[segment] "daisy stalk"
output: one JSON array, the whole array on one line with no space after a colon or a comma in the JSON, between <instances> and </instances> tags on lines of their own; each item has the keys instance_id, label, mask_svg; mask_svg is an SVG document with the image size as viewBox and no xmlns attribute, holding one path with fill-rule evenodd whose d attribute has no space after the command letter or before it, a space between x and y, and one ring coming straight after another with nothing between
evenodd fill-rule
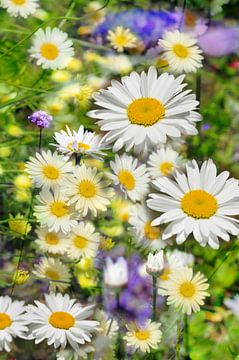
<instances>
[{"instance_id":1,"label":"daisy stalk","mask_svg":"<svg viewBox=\"0 0 239 360\"><path fill-rule=\"evenodd\" d=\"M157 317L157 289L158 291L157 286L157 276L153 275L152 278L152 301L153 299L152 308L152 320L155 321L156 321Z\"/></svg>"}]
</instances>

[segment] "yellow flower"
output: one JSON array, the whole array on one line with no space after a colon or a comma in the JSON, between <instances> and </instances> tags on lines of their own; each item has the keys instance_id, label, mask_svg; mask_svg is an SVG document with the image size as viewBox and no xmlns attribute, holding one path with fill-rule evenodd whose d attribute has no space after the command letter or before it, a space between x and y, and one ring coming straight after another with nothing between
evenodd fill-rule
<instances>
[{"instance_id":1,"label":"yellow flower","mask_svg":"<svg viewBox=\"0 0 239 360\"><path fill-rule=\"evenodd\" d=\"M15 217L15 219L10 213L9 216L8 224L11 231L16 233L20 235L25 235L29 233L31 229L31 225L27 223L29 222L28 221L24 219L24 216L18 213Z\"/></svg>"},{"instance_id":2,"label":"yellow flower","mask_svg":"<svg viewBox=\"0 0 239 360\"><path fill-rule=\"evenodd\" d=\"M82 60L80 60L76 58L72 58L69 62L67 66L67 69L74 72L77 71L81 70L83 65L81 61Z\"/></svg>"},{"instance_id":3,"label":"yellow flower","mask_svg":"<svg viewBox=\"0 0 239 360\"><path fill-rule=\"evenodd\" d=\"M104 62L104 58L96 53L95 53L91 51L87 51L84 55L84 59L89 62L97 62L101 63Z\"/></svg>"},{"instance_id":4,"label":"yellow flower","mask_svg":"<svg viewBox=\"0 0 239 360\"><path fill-rule=\"evenodd\" d=\"M105 9L102 9L102 5L97 1L90 1L84 9L84 11L87 16L87 20L88 20L93 23L98 23L102 21L104 19L105 15Z\"/></svg>"},{"instance_id":5,"label":"yellow flower","mask_svg":"<svg viewBox=\"0 0 239 360\"><path fill-rule=\"evenodd\" d=\"M20 189L16 191L15 199L19 202L28 202L30 199L30 192L23 189Z\"/></svg>"},{"instance_id":6,"label":"yellow flower","mask_svg":"<svg viewBox=\"0 0 239 360\"><path fill-rule=\"evenodd\" d=\"M66 82L70 80L71 76L70 72L65 70L56 70L58 71L54 71L51 77L53 81L57 82L62 83Z\"/></svg>"},{"instance_id":7,"label":"yellow flower","mask_svg":"<svg viewBox=\"0 0 239 360\"><path fill-rule=\"evenodd\" d=\"M91 277L89 277L83 274L79 274L77 277L79 283L82 288L91 288L96 286L96 284L97 284L95 279Z\"/></svg>"},{"instance_id":8,"label":"yellow flower","mask_svg":"<svg viewBox=\"0 0 239 360\"><path fill-rule=\"evenodd\" d=\"M86 25L85 26L81 26L77 29L77 33L80 35L89 35L91 32L91 27Z\"/></svg>"},{"instance_id":9,"label":"yellow flower","mask_svg":"<svg viewBox=\"0 0 239 360\"><path fill-rule=\"evenodd\" d=\"M80 103L80 106L84 107L84 108L89 106L91 96L93 92L93 90L90 86L86 85L85 85L83 86L82 86L79 92L76 96L76 97Z\"/></svg>"},{"instance_id":10,"label":"yellow flower","mask_svg":"<svg viewBox=\"0 0 239 360\"><path fill-rule=\"evenodd\" d=\"M93 269L93 263L92 259L84 257L85 258L82 258L80 262L76 264L76 266L77 270L81 270L86 271Z\"/></svg>"},{"instance_id":11,"label":"yellow flower","mask_svg":"<svg viewBox=\"0 0 239 360\"><path fill-rule=\"evenodd\" d=\"M29 272L27 271L22 270L18 270L14 273L13 278L13 282L18 285L22 285L26 283L28 281L29 277Z\"/></svg>"},{"instance_id":12,"label":"yellow flower","mask_svg":"<svg viewBox=\"0 0 239 360\"><path fill-rule=\"evenodd\" d=\"M30 188L32 183L31 182L30 177L29 179L28 175L24 174L19 174L21 175L16 176L13 181L15 186L19 189L28 189Z\"/></svg>"},{"instance_id":13,"label":"yellow flower","mask_svg":"<svg viewBox=\"0 0 239 360\"><path fill-rule=\"evenodd\" d=\"M7 126L6 131L7 129L8 134L14 137L18 137L22 135L22 133L23 133L21 128L18 126L13 124L9 124L11 125Z\"/></svg>"},{"instance_id":14,"label":"yellow flower","mask_svg":"<svg viewBox=\"0 0 239 360\"><path fill-rule=\"evenodd\" d=\"M117 198L113 200L111 205L115 216L117 219L123 222L127 222L129 218L130 213L130 209L132 206L132 205L129 201L125 200L122 198Z\"/></svg>"},{"instance_id":15,"label":"yellow flower","mask_svg":"<svg viewBox=\"0 0 239 360\"><path fill-rule=\"evenodd\" d=\"M119 52L123 52L125 48L132 48L136 47L137 38L133 35L129 29L126 29L121 26L117 26L115 30L114 31L110 30L108 32L107 39L112 47L118 51Z\"/></svg>"},{"instance_id":16,"label":"yellow flower","mask_svg":"<svg viewBox=\"0 0 239 360\"><path fill-rule=\"evenodd\" d=\"M9 157L11 154L11 148L6 146L7 147L1 147L0 150L0 157L5 158L5 157Z\"/></svg>"},{"instance_id":17,"label":"yellow flower","mask_svg":"<svg viewBox=\"0 0 239 360\"><path fill-rule=\"evenodd\" d=\"M115 225L108 224L110 225L105 225L101 226L100 230L106 235L110 237L115 237L119 236L123 233L124 229L122 225L120 224L113 224Z\"/></svg>"},{"instance_id":18,"label":"yellow flower","mask_svg":"<svg viewBox=\"0 0 239 360\"><path fill-rule=\"evenodd\" d=\"M97 170L102 170L104 166L104 162L100 160L92 158L88 158L90 159L85 159L84 162L85 165L91 167L99 169Z\"/></svg>"},{"instance_id":19,"label":"yellow flower","mask_svg":"<svg viewBox=\"0 0 239 360\"><path fill-rule=\"evenodd\" d=\"M112 239L113 238L107 237L102 237L100 243L100 249L107 251L111 250L114 247L115 243Z\"/></svg>"}]
</instances>

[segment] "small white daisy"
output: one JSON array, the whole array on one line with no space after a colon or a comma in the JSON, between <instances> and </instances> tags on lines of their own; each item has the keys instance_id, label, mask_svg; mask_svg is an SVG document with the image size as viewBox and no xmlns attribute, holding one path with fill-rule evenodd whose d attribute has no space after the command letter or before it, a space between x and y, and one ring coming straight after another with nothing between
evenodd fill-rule
<instances>
[{"instance_id":1,"label":"small white daisy","mask_svg":"<svg viewBox=\"0 0 239 360\"><path fill-rule=\"evenodd\" d=\"M39 221L40 221L41 225L49 227L49 231L57 232L61 230L64 234L65 233L69 232L73 227L77 225L77 221L76 220L78 216L73 206L68 205L68 200L62 191L59 191L54 194L48 191L43 190L37 197L37 198L41 205L35 205L34 210L34 214Z\"/></svg>"},{"instance_id":2,"label":"small white daisy","mask_svg":"<svg viewBox=\"0 0 239 360\"><path fill-rule=\"evenodd\" d=\"M150 352L152 348L153 349L157 349L162 337L162 333L159 329L161 325L161 323L157 322L153 322L149 320L143 325L141 325L131 324L127 326L128 331L124 337L125 342L126 340L127 346L134 347L134 350L139 350L143 352Z\"/></svg>"},{"instance_id":3,"label":"small white daisy","mask_svg":"<svg viewBox=\"0 0 239 360\"><path fill-rule=\"evenodd\" d=\"M41 251L50 253L51 254L57 254L61 255L65 253L67 249L68 245L68 239L66 235L60 231L58 232L51 231L46 227L41 227L36 230L37 236L37 240L36 238L35 242L39 247Z\"/></svg>"},{"instance_id":4,"label":"small white daisy","mask_svg":"<svg viewBox=\"0 0 239 360\"><path fill-rule=\"evenodd\" d=\"M159 277L159 279L161 282L168 281L171 274L184 267L185 266L183 261L182 258L171 252L167 252L166 254L165 252L163 258L162 271Z\"/></svg>"},{"instance_id":5,"label":"small white daisy","mask_svg":"<svg viewBox=\"0 0 239 360\"><path fill-rule=\"evenodd\" d=\"M151 226L151 222L156 215L145 206L138 204L133 206L131 210L130 215L128 222L132 227L133 232L135 241L140 245L141 245L152 250L158 250L163 248L166 246L166 242L162 241L161 237L162 231L159 226Z\"/></svg>"},{"instance_id":6,"label":"small white daisy","mask_svg":"<svg viewBox=\"0 0 239 360\"><path fill-rule=\"evenodd\" d=\"M137 40L135 36L131 33L130 29L126 29L121 26L117 26L114 30L109 30L107 35L107 39L112 47L118 51L119 52L123 52L125 48L126 49L133 48L137 45Z\"/></svg>"},{"instance_id":7,"label":"small white daisy","mask_svg":"<svg viewBox=\"0 0 239 360\"><path fill-rule=\"evenodd\" d=\"M115 160L110 162L110 166L114 173L108 173L108 175L113 181L115 185L119 185L120 189L122 190L124 194L128 196L130 200L134 201L138 201L145 197L149 189L148 182L149 184L149 178L145 164L139 165L137 159L127 155L123 154L122 156L115 155Z\"/></svg>"},{"instance_id":8,"label":"small white daisy","mask_svg":"<svg viewBox=\"0 0 239 360\"><path fill-rule=\"evenodd\" d=\"M71 260L78 259L82 257L91 258L96 256L100 241L100 234L95 231L95 227L90 223L80 222L77 226L73 228L71 232L68 236L68 245L67 254Z\"/></svg>"},{"instance_id":9,"label":"small white daisy","mask_svg":"<svg viewBox=\"0 0 239 360\"><path fill-rule=\"evenodd\" d=\"M163 251L159 251L159 252L152 254L154 253L149 253L147 258L146 269L147 273L154 276L159 275L162 270L163 270L164 266L164 255Z\"/></svg>"},{"instance_id":10,"label":"small white daisy","mask_svg":"<svg viewBox=\"0 0 239 360\"><path fill-rule=\"evenodd\" d=\"M161 176L168 176L172 174L181 164L182 166L182 159L177 152L170 148L171 147L165 147L167 148L162 148L150 154L148 164L149 165L148 170L150 176L154 179Z\"/></svg>"},{"instance_id":11,"label":"small white daisy","mask_svg":"<svg viewBox=\"0 0 239 360\"><path fill-rule=\"evenodd\" d=\"M159 295L168 296L167 301L167 305L174 305L174 307L189 315L193 312L196 312L200 310L200 306L204 304L205 297L209 296L209 292L204 291L208 289L209 285L206 278L199 272L193 277L193 269L186 267L176 270L169 276L169 280L160 283Z\"/></svg>"},{"instance_id":12,"label":"small white daisy","mask_svg":"<svg viewBox=\"0 0 239 360\"><path fill-rule=\"evenodd\" d=\"M67 66L69 62L74 55L74 50L72 41L68 39L68 34L64 32L57 28L52 28L48 27L44 30L40 28L34 35L32 41L32 46L29 51L31 58L36 59L37 65L41 66L45 69L61 69Z\"/></svg>"},{"instance_id":13,"label":"small white daisy","mask_svg":"<svg viewBox=\"0 0 239 360\"><path fill-rule=\"evenodd\" d=\"M100 156L105 155L103 151L108 147L102 142L102 136L98 135L93 132L85 130L83 125L81 125L77 132L75 131L72 132L66 124L66 131L61 130L61 132L56 132L53 136L57 143L58 144L53 144L57 149L59 151L64 154L70 155L74 153L80 154L84 154L96 156Z\"/></svg>"},{"instance_id":14,"label":"small white daisy","mask_svg":"<svg viewBox=\"0 0 239 360\"><path fill-rule=\"evenodd\" d=\"M186 174L175 172L175 181L165 177L158 178L153 182L156 188L164 194L159 193L151 194L147 204L150 208L163 214L151 222L153 226L165 223L170 223L163 232L162 239L165 240L170 238L175 235L178 244L183 243L191 233L201 246L205 246L208 243L213 249L219 249L219 237L226 241L230 240L229 234L235 235L239 235L239 221L230 216L239 215L239 189L238 180L232 178L228 180L229 172L225 171L218 175L216 167L212 160L205 161L202 165L200 170L195 160L186 164Z\"/></svg>"},{"instance_id":15,"label":"small white daisy","mask_svg":"<svg viewBox=\"0 0 239 360\"><path fill-rule=\"evenodd\" d=\"M110 288L116 288L125 286L128 282L128 266L126 261L123 257L119 257L114 263L111 258L107 257L106 260L106 264L104 268L104 274L103 272L104 281L105 285Z\"/></svg>"},{"instance_id":16,"label":"small white daisy","mask_svg":"<svg viewBox=\"0 0 239 360\"><path fill-rule=\"evenodd\" d=\"M0 6L1 6L6 9L10 16L16 17L19 16L25 18L34 13L39 6L38 0L1 0L0 2Z\"/></svg>"},{"instance_id":17,"label":"small white daisy","mask_svg":"<svg viewBox=\"0 0 239 360\"><path fill-rule=\"evenodd\" d=\"M68 343L76 352L80 350L79 345L84 344L87 342L91 342L92 335L97 329L99 324L97 321L87 320L93 313L94 305L83 307L80 303L76 303L76 299L70 299L68 294L62 295L61 293L45 295L45 304L35 300L35 305L28 305L26 318L29 324L30 330L31 338L35 339L35 343L38 344L46 339L49 346L53 344L55 349L60 347L64 349Z\"/></svg>"},{"instance_id":18,"label":"small white daisy","mask_svg":"<svg viewBox=\"0 0 239 360\"><path fill-rule=\"evenodd\" d=\"M56 152L52 153L49 149L47 152L43 151L40 153L36 153L36 157L30 157L30 161L26 162L26 170L34 185L34 186L39 188L41 187L46 190L54 189L62 185L69 175L69 174L73 172L73 165L69 162Z\"/></svg>"},{"instance_id":19,"label":"small white daisy","mask_svg":"<svg viewBox=\"0 0 239 360\"><path fill-rule=\"evenodd\" d=\"M95 350L96 349L92 346L87 344L83 345L81 345L80 344L79 349L76 353L74 350L70 349L60 349L60 350L56 355L56 360L76 360L89 359L90 353L94 352Z\"/></svg>"},{"instance_id":20,"label":"small white daisy","mask_svg":"<svg viewBox=\"0 0 239 360\"><path fill-rule=\"evenodd\" d=\"M55 259L50 257L46 258L43 258L37 266L36 264L32 273L33 273L37 278L47 280L50 282L50 290L55 292L56 290L63 291L68 287L71 285L71 276L69 268L65 265L59 259Z\"/></svg>"},{"instance_id":21,"label":"small white daisy","mask_svg":"<svg viewBox=\"0 0 239 360\"><path fill-rule=\"evenodd\" d=\"M202 63L203 57L201 54L202 52L196 44L197 40L186 33L182 33L177 30L170 32L165 32L163 38L159 40L159 44L163 49L164 53L164 57L168 62L171 69L179 73L186 73L193 72L197 71L197 69L202 67Z\"/></svg>"},{"instance_id":22,"label":"small white daisy","mask_svg":"<svg viewBox=\"0 0 239 360\"><path fill-rule=\"evenodd\" d=\"M238 294L232 299L226 298L224 301L224 303L232 312L238 319L239 317L239 294Z\"/></svg>"},{"instance_id":23,"label":"small white daisy","mask_svg":"<svg viewBox=\"0 0 239 360\"><path fill-rule=\"evenodd\" d=\"M98 211L106 211L108 205L110 205L110 199L113 195L113 191L109 186L110 182L107 180L102 180L104 173L98 173L96 168L92 168L86 167L84 164L76 167L74 172L74 176L68 177L68 178L64 185L64 189L66 193L69 198L69 204L75 204L76 209L81 212L82 216L86 216L89 211L91 211L95 217Z\"/></svg>"},{"instance_id":24,"label":"small white daisy","mask_svg":"<svg viewBox=\"0 0 239 360\"><path fill-rule=\"evenodd\" d=\"M11 352L10 344L13 340L13 338L20 337L24 338L28 329L25 324L24 318L25 308L23 301L12 301L9 296L1 296L0 299L0 351L4 351Z\"/></svg>"},{"instance_id":25,"label":"small white daisy","mask_svg":"<svg viewBox=\"0 0 239 360\"><path fill-rule=\"evenodd\" d=\"M142 72L140 75L134 71L128 76L122 77L121 82L113 80L107 90L101 90L93 95L96 104L102 108L88 112L89 117L100 119L99 124L102 131L107 132L103 139L107 144L114 143L113 151L119 151L124 145L127 152L134 148L135 153L146 152L160 143L166 143L168 136L172 138L180 138L182 134L193 135L198 134L194 123L201 120L201 116L193 111L197 108L198 102L193 94L189 94L191 90L183 90L186 84L182 83L184 76L175 77L167 73L163 73L158 77L157 72L155 67L150 67L148 73Z\"/></svg>"}]
</instances>

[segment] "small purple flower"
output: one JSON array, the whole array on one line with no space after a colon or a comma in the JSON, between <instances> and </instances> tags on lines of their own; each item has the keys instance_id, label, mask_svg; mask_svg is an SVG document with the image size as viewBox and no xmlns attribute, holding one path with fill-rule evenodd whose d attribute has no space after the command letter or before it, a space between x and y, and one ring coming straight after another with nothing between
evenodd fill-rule
<instances>
[{"instance_id":1,"label":"small purple flower","mask_svg":"<svg viewBox=\"0 0 239 360\"><path fill-rule=\"evenodd\" d=\"M45 112L41 110L37 110L39 111L36 111L29 116L28 115L28 120L29 120L33 123L34 123L40 128L48 128L50 123L53 119L51 115L49 115Z\"/></svg>"},{"instance_id":2,"label":"small purple flower","mask_svg":"<svg viewBox=\"0 0 239 360\"><path fill-rule=\"evenodd\" d=\"M207 123L203 124L201 127L202 131L206 131L210 129L210 125Z\"/></svg>"}]
</instances>

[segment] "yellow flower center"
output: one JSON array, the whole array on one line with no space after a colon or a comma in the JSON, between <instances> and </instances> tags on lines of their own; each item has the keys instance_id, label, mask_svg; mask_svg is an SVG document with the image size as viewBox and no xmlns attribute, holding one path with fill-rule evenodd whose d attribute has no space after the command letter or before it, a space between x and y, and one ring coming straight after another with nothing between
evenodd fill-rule
<instances>
[{"instance_id":1,"label":"yellow flower center","mask_svg":"<svg viewBox=\"0 0 239 360\"><path fill-rule=\"evenodd\" d=\"M67 145L67 148L71 151L75 151L75 150L79 151L81 149L85 151L89 150L90 149L90 145L80 142L77 143L77 149L74 148L73 145L75 143L71 142Z\"/></svg>"},{"instance_id":2,"label":"yellow flower center","mask_svg":"<svg viewBox=\"0 0 239 360\"><path fill-rule=\"evenodd\" d=\"M88 240L84 237L80 236L76 236L73 241L75 246L80 249L84 249L86 247Z\"/></svg>"},{"instance_id":3,"label":"yellow flower center","mask_svg":"<svg viewBox=\"0 0 239 360\"><path fill-rule=\"evenodd\" d=\"M163 162L162 164L161 162L160 169L160 170L163 174L164 175L166 176L169 175L172 170L173 166L173 163L169 162Z\"/></svg>"},{"instance_id":4,"label":"yellow flower center","mask_svg":"<svg viewBox=\"0 0 239 360\"><path fill-rule=\"evenodd\" d=\"M171 273L171 272L170 268L165 268L163 272L160 277L160 280L165 281L169 280L169 276Z\"/></svg>"},{"instance_id":5,"label":"yellow flower center","mask_svg":"<svg viewBox=\"0 0 239 360\"><path fill-rule=\"evenodd\" d=\"M49 179L51 180L55 180L59 178L59 174L60 174L58 169L55 167L51 165L47 165L45 166L44 166L42 170L44 175Z\"/></svg>"},{"instance_id":6,"label":"yellow flower center","mask_svg":"<svg viewBox=\"0 0 239 360\"><path fill-rule=\"evenodd\" d=\"M11 0L12 3L16 5L24 5L26 2L26 0Z\"/></svg>"},{"instance_id":7,"label":"yellow flower center","mask_svg":"<svg viewBox=\"0 0 239 360\"><path fill-rule=\"evenodd\" d=\"M154 240L158 239L158 238L160 234L160 229L157 227L151 226L151 221L147 222L144 226L144 234L146 238L150 240Z\"/></svg>"},{"instance_id":8,"label":"yellow flower center","mask_svg":"<svg viewBox=\"0 0 239 360\"><path fill-rule=\"evenodd\" d=\"M128 190L133 190L135 187L135 179L131 172L127 170L121 170L118 174L118 178L120 183Z\"/></svg>"},{"instance_id":9,"label":"yellow flower center","mask_svg":"<svg viewBox=\"0 0 239 360\"><path fill-rule=\"evenodd\" d=\"M135 335L137 339L142 340L147 340L150 336L150 334L148 330L140 329L142 330L138 329L139 330L135 331Z\"/></svg>"},{"instance_id":10,"label":"yellow flower center","mask_svg":"<svg viewBox=\"0 0 239 360\"><path fill-rule=\"evenodd\" d=\"M40 51L41 55L47 60L55 60L57 57L59 53L59 51L56 45L52 43L45 43L41 46Z\"/></svg>"},{"instance_id":11,"label":"yellow flower center","mask_svg":"<svg viewBox=\"0 0 239 360\"><path fill-rule=\"evenodd\" d=\"M209 218L215 214L218 208L218 204L216 199L214 196L203 190L193 190L185 194L181 201L181 207L184 212L188 215L194 218L199 219L205 219Z\"/></svg>"},{"instance_id":12,"label":"yellow flower center","mask_svg":"<svg viewBox=\"0 0 239 360\"><path fill-rule=\"evenodd\" d=\"M70 314L66 312L63 312L59 311L57 312L53 312L49 318L48 321L52 326L56 328L61 329L67 330L74 326L75 322L75 318Z\"/></svg>"},{"instance_id":13,"label":"yellow flower center","mask_svg":"<svg viewBox=\"0 0 239 360\"><path fill-rule=\"evenodd\" d=\"M3 330L8 327L12 324L12 321L9 315L5 313L0 313L0 330Z\"/></svg>"},{"instance_id":14,"label":"yellow flower center","mask_svg":"<svg viewBox=\"0 0 239 360\"><path fill-rule=\"evenodd\" d=\"M147 97L143 98L142 98L134 100L133 102L128 105L127 110L127 114L129 119L132 124L142 125L146 127L151 126L159 121L164 117L165 113L165 109L162 103L158 100L153 98Z\"/></svg>"},{"instance_id":15,"label":"yellow flower center","mask_svg":"<svg viewBox=\"0 0 239 360\"><path fill-rule=\"evenodd\" d=\"M181 58L185 58L188 57L189 53L189 51L187 47L183 45L178 43L173 46L173 50L176 55Z\"/></svg>"},{"instance_id":16,"label":"yellow flower center","mask_svg":"<svg viewBox=\"0 0 239 360\"><path fill-rule=\"evenodd\" d=\"M52 280L59 280L60 278L59 273L51 269L46 269L45 274L45 276Z\"/></svg>"},{"instance_id":17,"label":"yellow flower center","mask_svg":"<svg viewBox=\"0 0 239 360\"><path fill-rule=\"evenodd\" d=\"M56 201L51 204L51 208L50 209L53 215L55 215L57 217L62 217L69 213L69 209L65 202L60 201Z\"/></svg>"},{"instance_id":18,"label":"yellow flower center","mask_svg":"<svg viewBox=\"0 0 239 360\"><path fill-rule=\"evenodd\" d=\"M79 194L87 198L90 198L95 196L96 194L96 187L94 183L92 181L88 180L82 180L79 185Z\"/></svg>"},{"instance_id":19,"label":"yellow flower center","mask_svg":"<svg viewBox=\"0 0 239 360\"><path fill-rule=\"evenodd\" d=\"M182 283L179 290L181 295L188 298L193 297L194 293L195 295L196 290L195 285L192 283L187 281L183 283Z\"/></svg>"},{"instance_id":20,"label":"yellow flower center","mask_svg":"<svg viewBox=\"0 0 239 360\"><path fill-rule=\"evenodd\" d=\"M123 34L119 35L116 35L115 38L115 43L120 46L124 46L127 45L128 41L129 41L128 37Z\"/></svg>"},{"instance_id":21,"label":"yellow flower center","mask_svg":"<svg viewBox=\"0 0 239 360\"><path fill-rule=\"evenodd\" d=\"M45 236L45 242L50 245L55 245L59 243L59 239L57 234L54 232L50 232L52 233L47 233Z\"/></svg>"}]
</instances>

